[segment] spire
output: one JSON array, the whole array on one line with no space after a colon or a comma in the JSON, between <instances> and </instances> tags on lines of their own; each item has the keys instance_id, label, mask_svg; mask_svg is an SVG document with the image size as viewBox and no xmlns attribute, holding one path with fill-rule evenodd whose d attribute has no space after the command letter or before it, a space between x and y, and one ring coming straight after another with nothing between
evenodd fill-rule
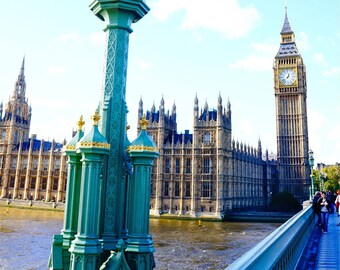
<instances>
[{"instance_id":1,"label":"spire","mask_svg":"<svg viewBox=\"0 0 340 270\"><path fill-rule=\"evenodd\" d=\"M283 26L281 32L281 34L288 34L293 33L293 32L290 26L287 13L287 5L285 8L285 17Z\"/></svg>"},{"instance_id":2,"label":"spire","mask_svg":"<svg viewBox=\"0 0 340 270\"><path fill-rule=\"evenodd\" d=\"M141 119L141 118L143 114L143 106L142 95L139 102L138 115L138 120Z\"/></svg>"},{"instance_id":3,"label":"spire","mask_svg":"<svg viewBox=\"0 0 340 270\"><path fill-rule=\"evenodd\" d=\"M15 84L14 94L12 95L17 96L25 97L25 89L26 88L25 77L24 70L25 72L25 57L24 55L22 62L21 68L19 73L18 78Z\"/></svg>"},{"instance_id":4,"label":"spire","mask_svg":"<svg viewBox=\"0 0 340 270\"><path fill-rule=\"evenodd\" d=\"M171 114L174 115L176 114L176 106L174 101L172 108L172 110Z\"/></svg>"},{"instance_id":5,"label":"spire","mask_svg":"<svg viewBox=\"0 0 340 270\"><path fill-rule=\"evenodd\" d=\"M208 104L206 99L204 106L204 110L207 111L208 111Z\"/></svg>"},{"instance_id":6,"label":"spire","mask_svg":"<svg viewBox=\"0 0 340 270\"><path fill-rule=\"evenodd\" d=\"M155 105L154 102L151 108L151 113L154 113L155 111Z\"/></svg>"},{"instance_id":7,"label":"spire","mask_svg":"<svg viewBox=\"0 0 340 270\"><path fill-rule=\"evenodd\" d=\"M24 75L25 61L25 57L24 55L22 62L22 64L20 72L19 77L23 77Z\"/></svg>"},{"instance_id":8,"label":"spire","mask_svg":"<svg viewBox=\"0 0 340 270\"><path fill-rule=\"evenodd\" d=\"M219 93L218 100L218 106L222 106L222 102L221 93Z\"/></svg>"}]
</instances>

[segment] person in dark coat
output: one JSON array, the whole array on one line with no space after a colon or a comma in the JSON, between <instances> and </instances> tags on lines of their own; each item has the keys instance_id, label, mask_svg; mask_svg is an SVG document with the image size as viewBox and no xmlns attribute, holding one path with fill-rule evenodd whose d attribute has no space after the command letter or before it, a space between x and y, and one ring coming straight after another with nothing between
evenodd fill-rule
<instances>
[{"instance_id":1,"label":"person in dark coat","mask_svg":"<svg viewBox=\"0 0 340 270\"><path fill-rule=\"evenodd\" d=\"M318 218L318 222L317 220L319 227L321 224L321 214L320 207L318 203L318 201L321 197L321 193L318 191L316 191L314 196L312 206L314 212L317 216Z\"/></svg>"},{"instance_id":2,"label":"person in dark coat","mask_svg":"<svg viewBox=\"0 0 340 270\"><path fill-rule=\"evenodd\" d=\"M321 228L325 234L326 233L328 232L328 221L331 204L331 201L328 200L326 194L326 192L322 191L321 196L322 197L318 199L318 202L317 202L320 207L321 217Z\"/></svg>"}]
</instances>

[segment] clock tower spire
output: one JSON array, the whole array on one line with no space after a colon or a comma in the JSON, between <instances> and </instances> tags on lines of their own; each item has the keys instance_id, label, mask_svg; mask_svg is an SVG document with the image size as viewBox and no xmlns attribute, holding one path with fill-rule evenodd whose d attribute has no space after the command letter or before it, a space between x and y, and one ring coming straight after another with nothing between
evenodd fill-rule
<instances>
[{"instance_id":1,"label":"clock tower spire","mask_svg":"<svg viewBox=\"0 0 340 270\"><path fill-rule=\"evenodd\" d=\"M279 177L279 191L287 191L291 193L300 201L308 198L308 190L310 179L309 180L310 170L308 164L308 137L307 114L307 105L306 101L307 95L306 70L303 60L297 48L295 41L295 36L289 22L286 7L284 22L280 35L281 38L279 50L275 57L273 69L274 71L274 87L275 93L276 115L277 153Z\"/></svg>"}]
</instances>

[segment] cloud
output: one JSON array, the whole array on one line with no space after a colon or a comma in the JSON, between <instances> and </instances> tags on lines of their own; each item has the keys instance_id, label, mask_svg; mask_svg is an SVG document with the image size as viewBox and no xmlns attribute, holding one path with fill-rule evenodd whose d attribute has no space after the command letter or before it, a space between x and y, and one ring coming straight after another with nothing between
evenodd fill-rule
<instances>
[{"instance_id":1,"label":"cloud","mask_svg":"<svg viewBox=\"0 0 340 270\"><path fill-rule=\"evenodd\" d=\"M145 70L143 71L147 70L151 70L150 69L152 65L151 62L140 60L138 62L137 60L137 65L140 70Z\"/></svg>"},{"instance_id":2,"label":"cloud","mask_svg":"<svg viewBox=\"0 0 340 270\"><path fill-rule=\"evenodd\" d=\"M78 33L72 32L68 33L66 33L59 36L55 38L58 41L64 42L71 41L81 41L81 38Z\"/></svg>"},{"instance_id":3,"label":"cloud","mask_svg":"<svg viewBox=\"0 0 340 270\"><path fill-rule=\"evenodd\" d=\"M323 76L328 77L336 76L340 76L340 67L333 67L323 72Z\"/></svg>"},{"instance_id":4,"label":"cloud","mask_svg":"<svg viewBox=\"0 0 340 270\"><path fill-rule=\"evenodd\" d=\"M181 26L183 29L192 30L208 30L216 32L228 39L237 39L245 36L253 29L260 19L259 13L255 7L250 5L242 8L237 0L211 0L208 2L204 0L160 0L155 3L152 12L153 16L160 21L165 21L175 13L184 12L184 14Z\"/></svg>"},{"instance_id":5,"label":"cloud","mask_svg":"<svg viewBox=\"0 0 340 270\"><path fill-rule=\"evenodd\" d=\"M323 65L327 65L326 61L325 60L324 55L321 53L317 53L313 55L314 60L319 63Z\"/></svg>"},{"instance_id":6,"label":"cloud","mask_svg":"<svg viewBox=\"0 0 340 270\"><path fill-rule=\"evenodd\" d=\"M90 37L90 40L95 43L101 45L105 45L106 38L105 34L106 33L102 31L100 32L93 33Z\"/></svg>"},{"instance_id":7,"label":"cloud","mask_svg":"<svg viewBox=\"0 0 340 270\"><path fill-rule=\"evenodd\" d=\"M49 73L53 75L60 75L65 74L67 73L67 69L65 67L61 66L49 66L48 70L48 74Z\"/></svg>"},{"instance_id":8,"label":"cloud","mask_svg":"<svg viewBox=\"0 0 340 270\"><path fill-rule=\"evenodd\" d=\"M239 69L251 71L262 71L271 70L272 68L273 63L273 59L278 49L278 46L270 43L254 43L250 45L250 46L253 51L253 53L245 58L237 61L229 65L229 68L234 69Z\"/></svg>"},{"instance_id":9,"label":"cloud","mask_svg":"<svg viewBox=\"0 0 340 270\"><path fill-rule=\"evenodd\" d=\"M55 100L57 99L49 99L47 98L35 97L34 96L30 98L30 100L32 103L34 107L53 109L63 109L71 107L71 104L69 100L67 99Z\"/></svg>"},{"instance_id":10,"label":"cloud","mask_svg":"<svg viewBox=\"0 0 340 270\"><path fill-rule=\"evenodd\" d=\"M300 51L304 51L308 50L309 46L309 42L308 35L304 32L300 32L299 37L295 39L299 41L296 42L297 46L297 47Z\"/></svg>"}]
</instances>

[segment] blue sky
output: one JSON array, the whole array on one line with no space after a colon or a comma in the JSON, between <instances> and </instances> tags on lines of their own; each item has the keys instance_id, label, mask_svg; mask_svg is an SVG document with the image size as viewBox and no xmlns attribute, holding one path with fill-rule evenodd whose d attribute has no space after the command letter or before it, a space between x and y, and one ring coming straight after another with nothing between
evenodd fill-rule
<instances>
[{"instance_id":1,"label":"blue sky","mask_svg":"<svg viewBox=\"0 0 340 270\"><path fill-rule=\"evenodd\" d=\"M134 140L136 133L138 101L142 95L145 110L150 109L153 103L158 107L163 94L166 108L170 110L175 101L177 108L178 132L192 129L193 102L196 92L202 108L206 100L210 108L216 108L218 96L220 92L225 106L231 100L233 138L256 147L259 137L264 148L276 153L275 112L272 63L279 47L280 33L284 19L285 0L260 0L256 1L240 0L148 0L151 11L133 27L134 31L130 36L127 93L129 111L128 120L131 127L129 138ZM69 140L80 114L87 120L86 130L89 130L90 118L100 99L103 76L104 44L104 23L94 16L88 7L91 1L71 0L35 1L19 0L2 2L0 13L0 28L2 36L0 46L0 100L7 102L18 74L23 56L26 57L27 96L33 112L31 133L38 134L38 138L62 140ZM291 26L296 36L296 43L307 69L309 143L315 154L315 162L334 163L339 161L340 143L340 0L319 1L315 0L288 1L288 15Z\"/></svg>"}]
</instances>

